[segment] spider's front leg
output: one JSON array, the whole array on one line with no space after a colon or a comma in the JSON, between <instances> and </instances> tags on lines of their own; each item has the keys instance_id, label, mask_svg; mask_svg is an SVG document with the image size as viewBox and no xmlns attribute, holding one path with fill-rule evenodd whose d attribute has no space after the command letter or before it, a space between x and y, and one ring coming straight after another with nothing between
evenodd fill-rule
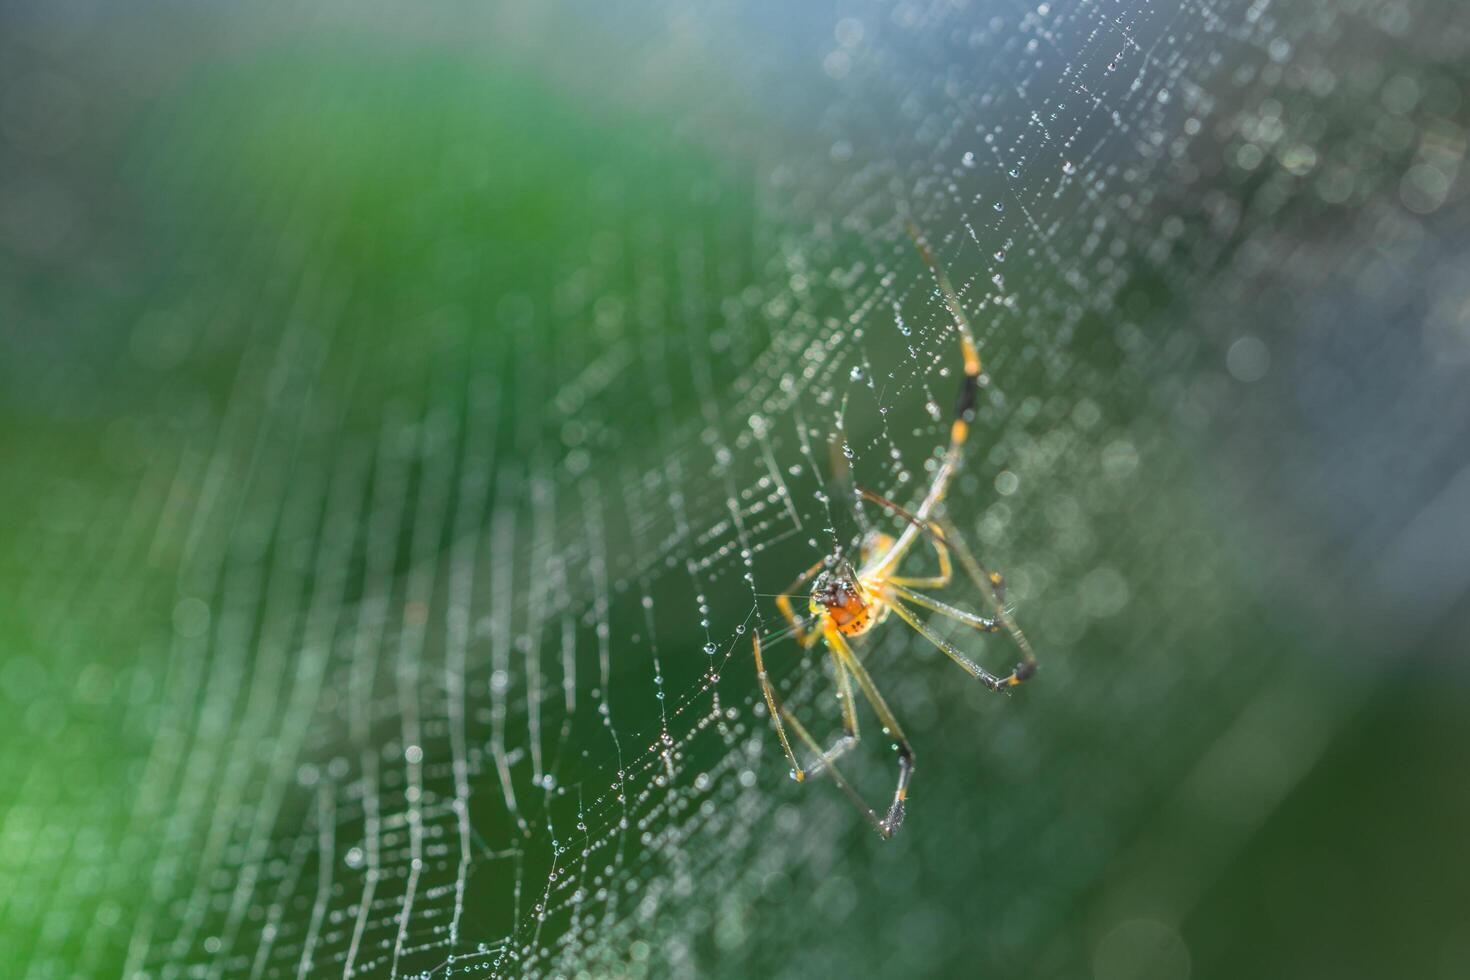
<instances>
[{"instance_id":1,"label":"spider's front leg","mask_svg":"<svg viewBox=\"0 0 1470 980\"><path fill-rule=\"evenodd\" d=\"M800 575L775 599L777 606L793 631L793 635L802 649L809 649L821 635L819 631L807 629L805 620L797 614L791 602L792 595L799 595L799 590L822 570L826 563L825 557L815 563Z\"/></svg>"},{"instance_id":2,"label":"spider's front leg","mask_svg":"<svg viewBox=\"0 0 1470 980\"><path fill-rule=\"evenodd\" d=\"M805 772L794 754L783 724L783 717L790 717L788 712L778 701L763 662L761 641L758 632L753 638L754 659L759 683L781 745L790 762L792 777L797 781L804 781Z\"/></svg>"},{"instance_id":3,"label":"spider's front leg","mask_svg":"<svg viewBox=\"0 0 1470 980\"><path fill-rule=\"evenodd\" d=\"M886 817L877 823L879 831L884 837L891 837L903 821L906 811L906 800L909 786L915 766L915 755L901 727L867 671L858 660L843 635L836 629L830 626L823 631L823 637L834 652L836 657L846 668L874 710L886 735L893 739L899 758L899 774L893 800Z\"/></svg>"},{"instance_id":4,"label":"spider's front leg","mask_svg":"<svg viewBox=\"0 0 1470 980\"><path fill-rule=\"evenodd\" d=\"M890 837L897 821L880 820L871 808L866 805L836 767L833 759L841 750L831 753L825 752L803 724L778 700L764 668L759 636L753 638L756 666L764 697L783 748L791 763L793 779L804 781L807 772L800 766L788 740L785 729L788 724L800 741L815 754L819 761L813 772L826 770L847 798L884 839ZM856 743L855 731L852 737L845 737L840 745L842 750Z\"/></svg>"}]
</instances>

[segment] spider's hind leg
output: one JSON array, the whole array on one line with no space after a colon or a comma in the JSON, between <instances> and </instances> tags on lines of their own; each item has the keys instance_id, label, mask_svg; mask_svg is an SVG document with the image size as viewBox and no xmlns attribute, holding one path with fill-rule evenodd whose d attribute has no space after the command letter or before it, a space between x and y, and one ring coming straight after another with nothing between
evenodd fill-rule
<instances>
[{"instance_id":1,"label":"spider's hind leg","mask_svg":"<svg viewBox=\"0 0 1470 980\"><path fill-rule=\"evenodd\" d=\"M789 725L799 741L815 754L819 761L810 772L815 773L825 770L852 804L884 839L891 837L892 831L862 799L837 768L834 759L857 741L847 736L831 752L825 751L796 716L785 707L776 696L763 667L758 636L755 640L756 663L762 690L783 748L791 761L793 777L801 782L808 773L801 768L786 736L785 725Z\"/></svg>"},{"instance_id":2,"label":"spider's hind leg","mask_svg":"<svg viewBox=\"0 0 1470 980\"><path fill-rule=\"evenodd\" d=\"M859 744L861 737L852 690L851 675L836 650L829 645L828 649L833 667L837 693L841 705L844 734L825 751L819 751L817 760L807 772L811 775L817 775L825 768L829 767L841 756Z\"/></svg>"},{"instance_id":3,"label":"spider's hind leg","mask_svg":"<svg viewBox=\"0 0 1470 980\"><path fill-rule=\"evenodd\" d=\"M824 637L838 659L843 663L874 710L885 733L895 744L899 758L899 774L893 800L887 815L879 824L880 833L889 838L896 831L904 819L908 789L915 766L914 753L898 722L870 676L857 658L841 633L829 627L824 633Z\"/></svg>"},{"instance_id":4,"label":"spider's hind leg","mask_svg":"<svg viewBox=\"0 0 1470 980\"><path fill-rule=\"evenodd\" d=\"M887 588L915 605L950 618L984 633L1000 632L1004 627L997 618L981 616L909 588L907 580L894 578L888 581Z\"/></svg>"},{"instance_id":5,"label":"spider's hind leg","mask_svg":"<svg viewBox=\"0 0 1470 980\"><path fill-rule=\"evenodd\" d=\"M993 691L1002 691L1018 682L1011 677L1001 678L991 673L974 661L917 617L914 613L899 597L896 591L890 589L884 597L896 615L928 641L943 652L971 675Z\"/></svg>"},{"instance_id":6,"label":"spider's hind leg","mask_svg":"<svg viewBox=\"0 0 1470 980\"><path fill-rule=\"evenodd\" d=\"M939 519L946 538L961 566L982 592L988 597L993 609L995 621L1005 628L1022 654L1022 659L1004 681L1006 686L1016 686L1032 678L1040 667L1029 641L1007 609L1004 577L998 572L987 569L976 559L951 521L942 514Z\"/></svg>"}]
</instances>

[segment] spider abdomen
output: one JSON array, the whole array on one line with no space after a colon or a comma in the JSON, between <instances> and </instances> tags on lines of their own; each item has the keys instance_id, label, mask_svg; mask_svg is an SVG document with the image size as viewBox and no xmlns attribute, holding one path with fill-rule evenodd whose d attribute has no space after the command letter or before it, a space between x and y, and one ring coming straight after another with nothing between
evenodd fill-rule
<instances>
[{"instance_id":1,"label":"spider abdomen","mask_svg":"<svg viewBox=\"0 0 1470 980\"><path fill-rule=\"evenodd\" d=\"M867 604L854 612L849 610L832 611L829 615L834 625L839 632L847 636L861 635L876 626L886 612L886 606Z\"/></svg>"}]
</instances>

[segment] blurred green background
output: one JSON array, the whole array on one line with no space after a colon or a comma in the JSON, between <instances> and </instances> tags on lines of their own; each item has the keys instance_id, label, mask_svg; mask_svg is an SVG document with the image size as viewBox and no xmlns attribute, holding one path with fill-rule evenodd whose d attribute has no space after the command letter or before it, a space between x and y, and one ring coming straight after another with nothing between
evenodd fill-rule
<instances>
[{"instance_id":1,"label":"blurred green background","mask_svg":"<svg viewBox=\"0 0 1470 980\"><path fill-rule=\"evenodd\" d=\"M1466 268L1467 17L1450 2L1249 5L1225 0L1162 10L1142 4L743 6L595 5L21 6L0 17L0 954L18 976L651 976L1460 977L1470 971L1467 617L1470 613L1470 296ZM897 839L881 842L827 781L793 784L765 717L748 654L751 632L781 627L769 595L879 515L847 503L831 462L846 445L856 479L904 501L921 495L959 366L944 310L901 224L915 215L958 284L982 341L989 381L950 515L989 563L1004 571L1044 672L1015 697L995 699L895 623L861 648L920 756L910 815ZM767 650L782 695L824 734L839 726L822 657L784 642ZM842 766L868 800L889 792L893 760L871 734ZM1014 651L950 632L998 670Z\"/></svg>"}]
</instances>

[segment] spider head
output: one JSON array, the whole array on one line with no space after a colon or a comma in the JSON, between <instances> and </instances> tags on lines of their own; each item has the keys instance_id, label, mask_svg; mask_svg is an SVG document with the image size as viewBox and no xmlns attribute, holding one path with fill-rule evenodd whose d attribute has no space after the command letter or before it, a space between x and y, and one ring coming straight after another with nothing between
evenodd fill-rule
<instances>
[{"instance_id":1,"label":"spider head","mask_svg":"<svg viewBox=\"0 0 1470 980\"><path fill-rule=\"evenodd\" d=\"M846 632L848 626L867 619L867 604L855 571L849 563L843 562L824 572L815 581L810 601L811 610L815 613L829 617L839 630Z\"/></svg>"}]
</instances>

